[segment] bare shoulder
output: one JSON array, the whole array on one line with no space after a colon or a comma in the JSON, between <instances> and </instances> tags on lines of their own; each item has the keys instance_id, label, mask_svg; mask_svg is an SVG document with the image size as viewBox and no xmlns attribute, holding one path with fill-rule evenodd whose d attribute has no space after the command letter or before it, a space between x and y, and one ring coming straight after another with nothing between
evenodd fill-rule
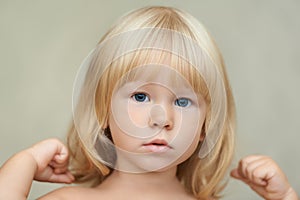
<instances>
[{"instance_id":1,"label":"bare shoulder","mask_svg":"<svg viewBox=\"0 0 300 200\"><path fill-rule=\"evenodd\" d=\"M105 189L98 187L93 188L89 188L77 186L71 186L67 187L63 187L53 191L39 198L38 200L78 200L87 199L91 200L108 199L112 200L115 199L123 199L127 197L128 197L129 200L134 194L130 192L126 193L126 191L119 192L115 190ZM139 194L139 195L135 194L136 199L174 199L174 195L160 196L162 195L155 194L151 194L143 195ZM196 200L196 198L190 195L184 194L177 194L175 198L178 199L192 200Z\"/></svg>"},{"instance_id":2,"label":"bare shoulder","mask_svg":"<svg viewBox=\"0 0 300 200\"><path fill-rule=\"evenodd\" d=\"M53 191L37 199L40 200L74 200L85 199L90 196L91 196L89 199L93 199L92 197L93 195L94 196L96 192L94 188L88 188L76 186L70 186L66 187L63 187ZM99 193L97 190L97 195L98 197Z\"/></svg>"}]
</instances>

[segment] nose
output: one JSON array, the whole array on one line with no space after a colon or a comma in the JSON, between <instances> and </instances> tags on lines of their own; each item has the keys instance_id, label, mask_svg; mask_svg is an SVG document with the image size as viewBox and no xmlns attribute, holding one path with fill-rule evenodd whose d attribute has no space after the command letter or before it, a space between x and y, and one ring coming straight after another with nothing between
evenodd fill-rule
<instances>
[{"instance_id":1,"label":"nose","mask_svg":"<svg viewBox=\"0 0 300 200\"><path fill-rule=\"evenodd\" d=\"M162 105L157 104L153 106L150 111L150 118L149 123L151 127L154 127L165 128L168 130L172 129L173 127L173 121L172 110L166 106L162 106Z\"/></svg>"}]
</instances>

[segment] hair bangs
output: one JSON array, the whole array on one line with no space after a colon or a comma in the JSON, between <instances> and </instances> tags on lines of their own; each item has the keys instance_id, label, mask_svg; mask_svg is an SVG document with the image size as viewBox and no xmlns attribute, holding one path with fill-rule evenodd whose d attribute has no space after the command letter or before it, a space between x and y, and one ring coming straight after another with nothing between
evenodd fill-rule
<instances>
[{"instance_id":1,"label":"hair bangs","mask_svg":"<svg viewBox=\"0 0 300 200\"><path fill-rule=\"evenodd\" d=\"M209 92L205 82L201 74L198 69L181 56L175 54L171 52L165 50L149 49L144 49L142 50L137 50L121 57L114 61L111 65L107 73L108 73L111 81L109 88L111 93L113 89L115 89L123 85L128 82L140 81L151 82L155 80L159 75L163 75L166 82L174 88L178 88L182 87L182 81L179 80L184 79L189 85L197 95L201 95L205 100L208 104L210 101ZM164 69L166 68L170 69L167 74Z\"/></svg>"}]
</instances>

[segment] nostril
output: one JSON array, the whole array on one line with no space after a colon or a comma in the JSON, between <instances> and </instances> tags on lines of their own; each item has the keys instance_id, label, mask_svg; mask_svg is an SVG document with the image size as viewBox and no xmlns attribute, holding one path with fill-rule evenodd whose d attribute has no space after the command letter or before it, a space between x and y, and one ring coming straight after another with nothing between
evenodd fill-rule
<instances>
[{"instance_id":1,"label":"nostril","mask_svg":"<svg viewBox=\"0 0 300 200\"><path fill-rule=\"evenodd\" d=\"M160 127L164 127L165 125L164 121L152 120L151 118L150 123L153 127L154 126Z\"/></svg>"},{"instance_id":2,"label":"nostril","mask_svg":"<svg viewBox=\"0 0 300 200\"><path fill-rule=\"evenodd\" d=\"M172 129L173 125L174 124L170 121L166 121L165 125L163 126L167 129Z\"/></svg>"},{"instance_id":3,"label":"nostril","mask_svg":"<svg viewBox=\"0 0 300 200\"><path fill-rule=\"evenodd\" d=\"M150 126L162 128L171 129L173 125L169 111L168 114L162 105L156 104L151 109L149 113L150 121Z\"/></svg>"},{"instance_id":4,"label":"nostril","mask_svg":"<svg viewBox=\"0 0 300 200\"><path fill-rule=\"evenodd\" d=\"M158 124L157 123L153 123L152 122L153 126L158 126Z\"/></svg>"}]
</instances>

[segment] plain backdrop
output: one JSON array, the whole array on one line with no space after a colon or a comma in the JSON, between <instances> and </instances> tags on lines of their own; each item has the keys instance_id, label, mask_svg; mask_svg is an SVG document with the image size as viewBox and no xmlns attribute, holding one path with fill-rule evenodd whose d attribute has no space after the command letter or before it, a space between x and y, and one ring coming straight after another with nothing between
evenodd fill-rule
<instances>
[{"instance_id":1,"label":"plain backdrop","mask_svg":"<svg viewBox=\"0 0 300 200\"><path fill-rule=\"evenodd\" d=\"M300 193L299 174L300 107L300 0L229 0L225 1L209 0L154 0L150 1L136 0L89 0L62 0L40 1L34 0L18 1L0 0L0 158L0 165L16 152L28 147L34 143L46 138L53 137L64 139L71 119L72 85L77 71L82 61L93 48L100 38L115 20L131 10L148 5L163 5L176 7L187 11L193 15L206 26L217 42L224 56L236 103L238 127L237 136L238 141L234 164L242 157L249 154L263 154L271 156L284 170L295 189ZM245 185L234 180L230 180L224 195L224 200L249 199L261 199ZM60 185L45 183L33 183L30 199L33 199L52 190Z\"/></svg>"}]
</instances>

